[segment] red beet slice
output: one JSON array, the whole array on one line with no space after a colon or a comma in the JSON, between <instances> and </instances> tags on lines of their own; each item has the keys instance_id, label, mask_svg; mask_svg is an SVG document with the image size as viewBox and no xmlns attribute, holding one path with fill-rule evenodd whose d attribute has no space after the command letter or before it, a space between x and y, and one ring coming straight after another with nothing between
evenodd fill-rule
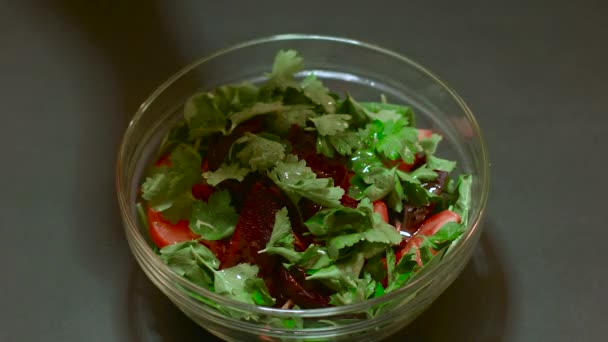
<instances>
[{"instance_id":1,"label":"red beet slice","mask_svg":"<svg viewBox=\"0 0 608 342\"><path fill-rule=\"evenodd\" d=\"M259 181L254 184L245 201L241 210L235 231L231 239L230 244L229 253L223 266L224 268L233 266L239 263L250 263L257 264L260 268L261 274L270 274L276 259L265 253L257 254L260 250L264 249L271 236L275 220L275 215L284 205L284 200L276 187L265 185L263 182Z\"/></svg>"},{"instance_id":2,"label":"red beet slice","mask_svg":"<svg viewBox=\"0 0 608 342\"><path fill-rule=\"evenodd\" d=\"M295 267L291 267L289 271L281 267L278 277L277 282L279 286L274 286L274 291L280 291L280 293L274 293L275 298L280 298L282 303L290 299L296 304L302 308L307 309L327 307L330 306L329 301L329 290L317 281L310 280L306 280L306 274L301 268Z\"/></svg>"}]
</instances>

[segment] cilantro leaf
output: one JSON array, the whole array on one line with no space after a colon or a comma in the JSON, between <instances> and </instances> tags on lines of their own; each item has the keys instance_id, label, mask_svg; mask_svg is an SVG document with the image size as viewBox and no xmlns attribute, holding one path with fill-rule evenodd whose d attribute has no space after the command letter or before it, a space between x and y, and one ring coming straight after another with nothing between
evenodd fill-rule
<instances>
[{"instance_id":1,"label":"cilantro leaf","mask_svg":"<svg viewBox=\"0 0 608 342\"><path fill-rule=\"evenodd\" d=\"M167 246L160 250L160 258L166 264L176 273L188 279L198 285L209 288L213 285L213 271L219 267L220 263L214 254L205 246L194 241L188 241Z\"/></svg>"},{"instance_id":2,"label":"cilantro leaf","mask_svg":"<svg viewBox=\"0 0 608 342\"><path fill-rule=\"evenodd\" d=\"M374 146L376 150L390 160L395 160L401 157L405 162L410 164L414 162L418 137L416 129L407 126L406 120L402 119L395 121L387 121L374 127L381 127L381 130L372 132L377 136L377 141Z\"/></svg>"},{"instance_id":3,"label":"cilantro leaf","mask_svg":"<svg viewBox=\"0 0 608 342\"><path fill-rule=\"evenodd\" d=\"M397 169L396 175L403 181L402 185L405 198L413 204L421 206L430 204L438 199L438 196L432 193L427 189L423 186L419 178L414 178L414 173L411 174ZM427 171L421 172L417 177L421 176L425 177L429 177L431 175Z\"/></svg>"},{"instance_id":4,"label":"cilantro leaf","mask_svg":"<svg viewBox=\"0 0 608 342\"><path fill-rule=\"evenodd\" d=\"M259 282L257 276L259 270L258 266L249 264L238 264L238 265L215 272L214 287L215 292L242 302L260 305L270 305L274 304L274 300L270 296L266 287L263 281Z\"/></svg>"},{"instance_id":5,"label":"cilantro leaf","mask_svg":"<svg viewBox=\"0 0 608 342\"><path fill-rule=\"evenodd\" d=\"M191 230L206 240L219 240L227 237L233 234L238 220L238 215L235 210L230 204L231 199L230 194L227 190L212 193L207 203L199 200L194 202L192 214L189 225Z\"/></svg>"},{"instance_id":6,"label":"cilantro leaf","mask_svg":"<svg viewBox=\"0 0 608 342\"><path fill-rule=\"evenodd\" d=\"M359 253L356 253L351 256L327 267L317 270L310 270L306 273L310 274L305 278L308 280L321 280L329 287L337 291L341 291L350 287L357 287L357 283L356 280L358 279L365 262L363 255Z\"/></svg>"},{"instance_id":7,"label":"cilantro leaf","mask_svg":"<svg viewBox=\"0 0 608 342\"><path fill-rule=\"evenodd\" d=\"M268 176L275 184L289 195L296 204L302 196L318 204L328 207L335 207L340 206L340 200L344 193L343 189L339 187L333 187L333 178L317 178L317 176L310 168L306 166L306 162L303 160L298 161L296 156L292 155L288 155L283 161L279 161L276 166L272 170L268 172Z\"/></svg>"},{"instance_id":8,"label":"cilantro leaf","mask_svg":"<svg viewBox=\"0 0 608 342\"><path fill-rule=\"evenodd\" d=\"M395 173L395 168L387 168L379 157L373 151L367 150L359 150L353 153L350 160L351 169L355 172L356 176L351 179L351 187L348 194L355 199L360 199L366 196L373 201L383 198L393 190L396 182Z\"/></svg>"},{"instance_id":9,"label":"cilantro leaf","mask_svg":"<svg viewBox=\"0 0 608 342\"><path fill-rule=\"evenodd\" d=\"M361 102L360 106L372 113L378 114L382 111L388 111L399 114L402 118L406 119L407 122L410 127L415 127L415 117L413 112L410 107L393 104L373 102ZM387 113L383 113L385 114L380 115L388 120Z\"/></svg>"},{"instance_id":10,"label":"cilantro leaf","mask_svg":"<svg viewBox=\"0 0 608 342\"><path fill-rule=\"evenodd\" d=\"M195 200L192 194L192 190L187 190L181 194L175 196L172 201L172 205L162 211L162 217L172 223L176 223L181 220L189 218L191 214L192 210L192 206Z\"/></svg>"},{"instance_id":11,"label":"cilantro leaf","mask_svg":"<svg viewBox=\"0 0 608 342\"><path fill-rule=\"evenodd\" d=\"M217 88L213 93L216 106L220 111L224 113L237 112L257 102L259 94L259 88L251 83L244 82L237 85L227 85Z\"/></svg>"},{"instance_id":12,"label":"cilantro leaf","mask_svg":"<svg viewBox=\"0 0 608 342\"><path fill-rule=\"evenodd\" d=\"M268 139L261 136L246 132L244 136L235 141L234 145L243 144L245 145L235 156L245 165L249 165L252 170L257 170L262 171L270 168L285 157L285 146L279 142Z\"/></svg>"},{"instance_id":13,"label":"cilantro leaf","mask_svg":"<svg viewBox=\"0 0 608 342\"><path fill-rule=\"evenodd\" d=\"M457 192L458 196L456 201L451 209L455 212L460 215L462 224L465 225L468 223L468 215L470 207L471 198L472 176L470 175L459 175L457 183Z\"/></svg>"},{"instance_id":14,"label":"cilantro leaf","mask_svg":"<svg viewBox=\"0 0 608 342\"><path fill-rule=\"evenodd\" d=\"M226 134L226 129L227 121L224 113L218 109L213 93L200 93L189 98L184 107L184 117L189 128L189 136L191 140L193 140L219 132Z\"/></svg>"},{"instance_id":15,"label":"cilantro leaf","mask_svg":"<svg viewBox=\"0 0 608 342\"><path fill-rule=\"evenodd\" d=\"M181 121L171 128L164 138L159 149L159 155L165 155L169 151L176 146L181 144L185 144L189 143L189 129L185 121Z\"/></svg>"},{"instance_id":16,"label":"cilantro leaf","mask_svg":"<svg viewBox=\"0 0 608 342\"><path fill-rule=\"evenodd\" d=\"M326 247L311 244L301 255L298 265L302 266L305 270L312 269L319 269L324 268L332 264L333 260L329 256Z\"/></svg>"},{"instance_id":17,"label":"cilantro leaf","mask_svg":"<svg viewBox=\"0 0 608 342\"><path fill-rule=\"evenodd\" d=\"M374 281L369 273L364 273L363 278L355 279L356 286L352 287L349 287L330 296L330 304L337 305L343 305L361 302L371 297L375 293L377 284L375 280Z\"/></svg>"},{"instance_id":18,"label":"cilantro leaf","mask_svg":"<svg viewBox=\"0 0 608 342\"><path fill-rule=\"evenodd\" d=\"M434 133L428 138L424 138L420 140L420 144L422 148L424 153L428 156L433 155L436 151L438 145L442 139L442 136L438 134Z\"/></svg>"},{"instance_id":19,"label":"cilantro leaf","mask_svg":"<svg viewBox=\"0 0 608 342\"><path fill-rule=\"evenodd\" d=\"M370 121L369 117L366 110L351 96L347 94L346 98L339 106L336 111L340 113L348 114L352 116L351 124L355 127L361 127Z\"/></svg>"},{"instance_id":20,"label":"cilantro leaf","mask_svg":"<svg viewBox=\"0 0 608 342\"><path fill-rule=\"evenodd\" d=\"M213 171L208 171L202 174L210 186L215 186L228 179L234 179L240 182L243 181L245 176L250 172L250 169L241 166L237 163L227 164L223 162L217 170Z\"/></svg>"},{"instance_id":21,"label":"cilantro leaf","mask_svg":"<svg viewBox=\"0 0 608 342\"><path fill-rule=\"evenodd\" d=\"M331 135L335 135L336 133L345 131L349 126L348 122L351 118L351 115L341 114L328 114L308 119L313 122L319 134L323 136Z\"/></svg>"},{"instance_id":22,"label":"cilantro leaf","mask_svg":"<svg viewBox=\"0 0 608 342\"><path fill-rule=\"evenodd\" d=\"M456 161L451 161L433 156L427 156L427 163L428 167L435 170L441 171L452 172L456 165Z\"/></svg>"},{"instance_id":23,"label":"cilantro leaf","mask_svg":"<svg viewBox=\"0 0 608 342\"><path fill-rule=\"evenodd\" d=\"M359 242L364 241L375 243L391 245L397 245L402 241L402 237L396 229L390 225L386 224L377 224L372 228L360 233L355 233L337 236L332 238L327 241L328 252L330 257L335 260L339 258L341 250L347 247L351 247Z\"/></svg>"},{"instance_id":24,"label":"cilantro leaf","mask_svg":"<svg viewBox=\"0 0 608 342\"><path fill-rule=\"evenodd\" d=\"M420 248L427 246L432 249L438 251L444 248L463 234L466 228L463 224L454 222L447 222L434 234L430 236L425 236L420 244Z\"/></svg>"},{"instance_id":25,"label":"cilantro leaf","mask_svg":"<svg viewBox=\"0 0 608 342\"><path fill-rule=\"evenodd\" d=\"M411 178L418 181L431 181L435 180L438 176L438 174L426 164L423 165L417 168L410 173Z\"/></svg>"},{"instance_id":26,"label":"cilantro leaf","mask_svg":"<svg viewBox=\"0 0 608 342\"><path fill-rule=\"evenodd\" d=\"M257 102L251 106L244 109L238 112L234 113L229 116L229 120L231 124L229 129L228 134L232 132L238 125L254 117L261 115L268 114L282 110L285 107L279 102L268 103L262 102Z\"/></svg>"},{"instance_id":27,"label":"cilantro leaf","mask_svg":"<svg viewBox=\"0 0 608 342\"><path fill-rule=\"evenodd\" d=\"M200 169L201 159L197 151L189 145L179 145L174 149L170 155L170 164L155 168L149 177L148 176L142 185L142 196L155 211L165 211L174 206L181 208L186 207L188 198L187 192L190 191L192 186L200 181L201 177ZM183 217L174 217L180 215L171 215L173 224ZM183 210L175 210L175 212L183 213Z\"/></svg>"},{"instance_id":28,"label":"cilantro leaf","mask_svg":"<svg viewBox=\"0 0 608 342\"><path fill-rule=\"evenodd\" d=\"M340 207L321 210L304 222L309 231L316 236L328 236L358 232L361 232L373 227L372 211L367 208L358 208Z\"/></svg>"},{"instance_id":29,"label":"cilantro leaf","mask_svg":"<svg viewBox=\"0 0 608 342\"><path fill-rule=\"evenodd\" d=\"M300 85L295 80L294 75L303 69L303 60L295 50L280 50L275 57L272 72L268 75L269 77L266 86L272 88L277 88L284 90L289 87L299 89Z\"/></svg>"},{"instance_id":30,"label":"cilantro leaf","mask_svg":"<svg viewBox=\"0 0 608 342\"><path fill-rule=\"evenodd\" d=\"M275 214L275 221L272 233L270 238L264 249L259 251L258 253L278 254L282 256L291 263L297 263L301 258L300 253L295 251L294 243L295 239L293 235L287 209L288 208L284 207Z\"/></svg>"},{"instance_id":31,"label":"cilantro leaf","mask_svg":"<svg viewBox=\"0 0 608 342\"><path fill-rule=\"evenodd\" d=\"M334 113L336 108L334 98L329 95L328 89L324 87L322 83L317 78L313 73L304 79L301 84L302 89L305 95L314 103L322 106L327 113Z\"/></svg>"}]
</instances>

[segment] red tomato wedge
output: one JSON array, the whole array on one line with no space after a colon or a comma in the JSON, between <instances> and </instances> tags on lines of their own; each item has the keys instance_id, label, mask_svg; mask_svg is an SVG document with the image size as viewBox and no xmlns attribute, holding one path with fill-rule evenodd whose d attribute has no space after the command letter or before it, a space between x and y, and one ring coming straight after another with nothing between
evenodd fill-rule
<instances>
[{"instance_id":1,"label":"red tomato wedge","mask_svg":"<svg viewBox=\"0 0 608 342\"><path fill-rule=\"evenodd\" d=\"M422 262L420 256L418 248L422 240L421 236L432 236L445 224L449 222L460 222L460 216L456 213L449 210L444 210L432 216L425 220L414 236L411 237L405 244L403 248L396 253L396 261L399 262L399 260L413 248L416 248L416 259L419 266L422 266Z\"/></svg>"},{"instance_id":2,"label":"red tomato wedge","mask_svg":"<svg viewBox=\"0 0 608 342\"><path fill-rule=\"evenodd\" d=\"M388 223L389 221L388 210L386 205L383 201L379 200L373 203L373 208L374 212L379 214L384 222Z\"/></svg>"},{"instance_id":3,"label":"red tomato wedge","mask_svg":"<svg viewBox=\"0 0 608 342\"><path fill-rule=\"evenodd\" d=\"M191 231L189 227L189 222L185 220L180 221L175 224L173 224L163 219L160 213L149 208L148 208L147 212L150 234L153 241L158 248L162 248L175 243L183 242L198 238L198 236Z\"/></svg>"},{"instance_id":4,"label":"red tomato wedge","mask_svg":"<svg viewBox=\"0 0 608 342\"><path fill-rule=\"evenodd\" d=\"M429 129L417 129L418 133L418 140L420 140L431 137L433 133L433 131Z\"/></svg>"}]
</instances>

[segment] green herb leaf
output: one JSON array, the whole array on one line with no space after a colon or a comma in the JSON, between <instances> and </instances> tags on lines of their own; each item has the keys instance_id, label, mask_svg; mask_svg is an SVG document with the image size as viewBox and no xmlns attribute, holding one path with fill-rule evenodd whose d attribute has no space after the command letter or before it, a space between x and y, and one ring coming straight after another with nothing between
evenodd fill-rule
<instances>
[{"instance_id":1,"label":"green herb leaf","mask_svg":"<svg viewBox=\"0 0 608 342\"><path fill-rule=\"evenodd\" d=\"M281 50L276 54L273 66L266 87L277 88L284 90L289 87L299 89L300 86L294 77L295 74L303 69L303 60L295 50Z\"/></svg>"},{"instance_id":2,"label":"green herb leaf","mask_svg":"<svg viewBox=\"0 0 608 342\"><path fill-rule=\"evenodd\" d=\"M228 237L232 235L236 226L238 219L238 215L235 210L230 204L231 199L230 194L227 190L212 193L207 203L199 200L194 203L193 208L192 216L190 220L190 229L195 233L199 235L206 240L219 240Z\"/></svg>"},{"instance_id":3,"label":"green herb leaf","mask_svg":"<svg viewBox=\"0 0 608 342\"><path fill-rule=\"evenodd\" d=\"M360 106L364 108L368 111L374 113L378 113L384 110L394 112L398 114L405 119L410 127L415 127L415 117L413 112L410 107L392 104L385 103L371 102L361 102Z\"/></svg>"},{"instance_id":4,"label":"green herb leaf","mask_svg":"<svg viewBox=\"0 0 608 342\"><path fill-rule=\"evenodd\" d=\"M183 208L189 198L185 194L190 191L192 186L200 181L201 177L200 169L201 159L197 151L189 145L179 145L174 149L170 155L170 166L165 165L154 169L152 173L145 181L142 185L142 196L155 211L165 211L175 205L178 209L174 212L183 212ZM179 218L173 217L172 223L175 223Z\"/></svg>"},{"instance_id":5,"label":"green herb leaf","mask_svg":"<svg viewBox=\"0 0 608 342\"><path fill-rule=\"evenodd\" d=\"M370 119L366 111L354 98L349 95L345 99L336 110L339 113L348 114L352 116L351 123L353 127L361 127L365 125Z\"/></svg>"},{"instance_id":6,"label":"green herb leaf","mask_svg":"<svg viewBox=\"0 0 608 342\"><path fill-rule=\"evenodd\" d=\"M362 241L390 245L398 245L402 240L401 236L394 227L383 222L378 222L370 229L368 229L360 233L354 233L337 236L332 238L327 241L327 245L329 256L336 261L340 256L341 250L347 247L351 247L356 244Z\"/></svg>"},{"instance_id":7,"label":"green herb leaf","mask_svg":"<svg viewBox=\"0 0 608 342\"><path fill-rule=\"evenodd\" d=\"M333 187L333 178L317 178L316 174L307 166L304 160L298 161L296 156L292 155L288 155L283 161L279 161L275 167L268 174L271 180L291 197L296 204L302 196L318 204L328 207L335 207L340 206L340 200L344 193L343 189L339 187Z\"/></svg>"},{"instance_id":8,"label":"green herb leaf","mask_svg":"<svg viewBox=\"0 0 608 342\"><path fill-rule=\"evenodd\" d=\"M193 140L220 132L227 134L226 129L227 121L224 113L218 109L213 93L201 93L193 96L186 102L184 109L184 117L189 128L189 136L191 140Z\"/></svg>"},{"instance_id":9,"label":"green herb leaf","mask_svg":"<svg viewBox=\"0 0 608 342\"><path fill-rule=\"evenodd\" d=\"M461 218L461 223L466 226L468 223L468 216L470 208L471 199L472 175L459 175L457 183L457 192L458 196L456 201L451 210L457 213Z\"/></svg>"},{"instance_id":10,"label":"green herb leaf","mask_svg":"<svg viewBox=\"0 0 608 342\"><path fill-rule=\"evenodd\" d=\"M298 264L306 270L313 269L319 269L327 267L333 263L333 260L329 256L326 247L311 244L302 254Z\"/></svg>"},{"instance_id":11,"label":"green herb leaf","mask_svg":"<svg viewBox=\"0 0 608 342\"><path fill-rule=\"evenodd\" d=\"M270 296L264 282L257 281L257 274L259 270L258 266L249 264L238 264L238 265L215 272L214 287L216 293L229 297L242 302L260 305L270 305L274 304L274 300Z\"/></svg>"},{"instance_id":12,"label":"green herb leaf","mask_svg":"<svg viewBox=\"0 0 608 342\"><path fill-rule=\"evenodd\" d=\"M229 118L231 125L228 133L230 133L240 124L251 119L256 116L268 114L276 112L281 110L285 107L279 102L267 103L262 102L258 102L249 107L237 112L230 115Z\"/></svg>"},{"instance_id":13,"label":"green herb leaf","mask_svg":"<svg viewBox=\"0 0 608 342\"><path fill-rule=\"evenodd\" d=\"M356 253L351 256L325 268L314 271L310 270L306 273L311 274L305 279L312 280L314 279L321 280L329 287L337 291L342 291L351 287L357 287L357 280L365 262L363 255L359 253Z\"/></svg>"},{"instance_id":14,"label":"green herb leaf","mask_svg":"<svg viewBox=\"0 0 608 342\"><path fill-rule=\"evenodd\" d=\"M344 305L356 303L361 302L371 297L375 293L377 284L376 281L374 281L369 273L364 273L363 278L356 279L356 286L352 287L349 287L330 296L330 304L337 305Z\"/></svg>"},{"instance_id":15,"label":"green herb leaf","mask_svg":"<svg viewBox=\"0 0 608 342\"><path fill-rule=\"evenodd\" d=\"M427 164L429 168L436 170L450 172L454 169L456 165L456 161L451 161L433 156L427 156Z\"/></svg>"},{"instance_id":16,"label":"green herb leaf","mask_svg":"<svg viewBox=\"0 0 608 342\"><path fill-rule=\"evenodd\" d=\"M361 199L364 195L373 201L381 199L390 193L395 187L396 182L395 173L395 168L387 168L379 157L373 151L367 150L357 150L350 158L351 169L355 172L356 176L351 179L351 187L348 194L355 199Z\"/></svg>"},{"instance_id":17,"label":"green herb leaf","mask_svg":"<svg viewBox=\"0 0 608 342\"><path fill-rule=\"evenodd\" d=\"M329 95L328 89L324 87L322 83L318 80L314 74L311 74L302 81L301 86L305 95L314 103L322 106L327 113L334 113L336 108L334 98Z\"/></svg>"},{"instance_id":18,"label":"green herb leaf","mask_svg":"<svg viewBox=\"0 0 608 342\"><path fill-rule=\"evenodd\" d=\"M308 229L313 235L322 237L324 236L341 235L356 232L362 232L373 227L372 211L367 208L358 208L340 207L321 210L311 217L304 223Z\"/></svg>"},{"instance_id":19,"label":"green herb leaf","mask_svg":"<svg viewBox=\"0 0 608 342\"><path fill-rule=\"evenodd\" d=\"M244 144L244 147L235 155L243 165L249 165L252 170L257 170L262 171L270 168L285 157L285 146L279 142L265 138L261 136L246 132L244 136L235 141L234 145Z\"/></svg>"},{"instance_id":20,"label":"green herb leaf","mask_svg":"<svg viewBox=\"0 0 608 342\"><path fill-rule=\"evenodd\" d=\"M293 235L290 220L289 220L287 208L285 207L275 213L275 220L272 233L270 238L264 249L259 251L258 253L278 254L282 256L291 263L297 263L301 257L300 253L295 251L294 243L295 239Z\"/></svg>"},{"instance_id":21,"label":"green herb leaf","mask_svg":"<svg viewBox=\"0 0 608 342\"><path fill-rule=\"evenodd\" d=\"M213 284L213 271L219 267L220 263L214 254L205 246L194 241L189 241L166 246L160 250L160 259L179 275L184 277L196 284L210 289Z\"/></svg>"},{"instance_id":22,"label":"green herb leaf","mask_svg":"<svg viewBox=\"0 0 608 342\"><path fill-rule=\"evenodd\" d=\"M431 181L435 180L438 176L438 174L432 169L427 166L427 164L423 164L425 165L420 166L410 173L411 178L417 181L423 182L427 181Z\"/></svg>"},{"instance_id":23,"label":"green herb leaf","mask_svg":"<svg viewBox=\"0 0 608 342\"><path fill-rule=\"evenodd\" d=\"M223 113L228 113L237 112L258 102L259 88L250 83L244 82L237 85L226 85L218 88L213 92L214 96L213 99L217 108Z\"/></svg>"},{"instance_id":24,"label":"green herb leaf","mask_svg":"<svg viewBox=\"0 0 608 342\"><path fill-rule=\"evenodd\" d=\"M409 164L413 163L415 159L415 154L417 149L416 144L418 139L418 135L416 129L407 126L407 122L404 118L396 121L387 121L381 124L382 129L377 131L371 131L377 137L377 141L374 146L374 149L390 160L396 160L400 158L404 161ZM379 125L375 125L374 127L379 127Z\"/></svg>"},{"instance_id":25,"label":"green herb leaf","mask_svg":"<svg viewBox=\"0 0 608 342\"><path fill-rule=\"evenodd\" d=\"M327 114L321 116L308 119L313 122L318 132L321 136L335 135L336 133L345 131L349 126L348 121L351 119L351 115L341 114Z\"/></svg>"},{"instance_id":26,"label":"green herb leaf","mask_svg":"<svg viewBox=\"0 0 608 342\"><path fill-rule=\"evenodd\" d=\"M438 145L442 139L442 136L438 134L434 133L428 138L425 138L421 139L419 143L422 148L424 153L428 156L433 155L436 151Z\"/></svg>"},{"instance_id":27,"label":"green herb leaf","mask_svg":"<svg viewBox=\"0 0 608 342\"><path fill-rule=\"evenodd\" d=\"M214 187L221 183L225 180L230 179L234 179L240 182L244 180L245 176L251 171L249 168L242 167L240 164L236 163L229 164L223 163L217 170L213 171L208 171L202 174L208 184Z\"/></svg>"}]
</instances>

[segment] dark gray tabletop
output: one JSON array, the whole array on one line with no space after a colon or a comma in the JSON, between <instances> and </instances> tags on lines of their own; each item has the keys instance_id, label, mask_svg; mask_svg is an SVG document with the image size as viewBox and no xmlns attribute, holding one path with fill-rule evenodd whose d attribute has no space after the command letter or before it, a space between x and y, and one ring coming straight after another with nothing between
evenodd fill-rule
<instances>
[{"instance_id":1,"label":"dark gray tabletop","mask_svg":"<svg viewBox=\"0 0 608 342\"><path fill-rule=\"evenodd\" d=\"M131 256L122 231L114 191L115 154L125 126L140 102L175 70L199 57L242 40L283 32L323 33L366 40L401 52L424 64L453 86L470 105L484 130L492 162L492 187L483 237L471 264L430 310L393 340L436 341L605 341L608 315L606 258L601 251L608 238L608 222L603 215L606 207L608 156L605 134L608 124L608 6L602 1L393 1L332 1L289 2L285 1L92 1L0 2L0 102L2 106L0 140L3 162L0 171L0 227L5 240L0 252L4 272L0 285L0 341L166 341L215 340L185 317L147 280Z\"/></svg>"}]
</instances>

